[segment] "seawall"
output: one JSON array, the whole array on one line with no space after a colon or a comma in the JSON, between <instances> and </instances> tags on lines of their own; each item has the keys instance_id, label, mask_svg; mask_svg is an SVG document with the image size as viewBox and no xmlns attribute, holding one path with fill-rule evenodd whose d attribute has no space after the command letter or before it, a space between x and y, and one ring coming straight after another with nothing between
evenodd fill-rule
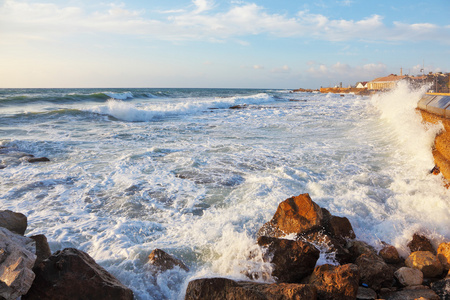
<instances>
[{"instance_id":1,"label":"seawall","mask_svg":"<svg viewBox=\"0 0 450 300\"><path fill-rule=\"evenodd\" d=\"M436 93L428 93L421 98L421 99L418 103L418 109L420 110L424 122L434 123L442 122L444 129L435 139L435 145L433 151L434 160L436 165L445 178L450 182L450 94Z\"/></svg>"}]
</instances>

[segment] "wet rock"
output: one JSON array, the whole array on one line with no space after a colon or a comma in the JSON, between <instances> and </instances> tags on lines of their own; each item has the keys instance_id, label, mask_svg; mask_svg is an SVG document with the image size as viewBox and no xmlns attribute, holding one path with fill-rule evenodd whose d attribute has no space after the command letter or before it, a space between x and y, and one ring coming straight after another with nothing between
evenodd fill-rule
<instances>
[{"instance_id":1,"label":"wet rock","mask_svg":"<svg viewBox=\"0 0 450 300\"><path fill-rule=\"evenodd\" d=\"M355 264L358 266L360 274L360 282L368 285L368 286L376 291L380 290L383 287L388 287L392 286L393 282L394 275L392 269L386 264L382 258L372 253L366 253L361 255L356 259Z\"/></svg>"},{"instance_id":2,"label":"wet rock","mask_svg":"<svg viewBox=\"0 0 450 300\"><path fill-rule=\"evenodd\" d=\"M331 216L329 223L328 229L332 236L339 238L348 238L353 239L356 237L351 224L349 220L345 217Z\"/></svg>"},{"instance_id":3,"label":"wet rock","mask_svg":"<svg viewBox=\"0 0 450 300\"><path fill-rule=\"evenodd\" d=\"M4 210L0 211L0 227L4 227L13 232L22 235L24 235L25 232L27 227L27 217L24 215L20 213L13 212L9 210Z\"/></svg>"},{"instance_id":4,"label":"wet rock","mask_svg":"<svg viewBox=\"0 0 450 300\"><path fill-rule=\"evenodd\" d=\"M265 258L266 261L270 261L273 265L272 276L277 278L277 282L286 282L290 283L299 282L313 272L316 263L320 255L320 251L315 247L312 244L298 240L298 241L274 238L262 236L258 238L258 245L264 248L266 253Z\"/></svg>"},{"instance_id":5,"label":"wet rock","mask_svg":"<svg viewBox=\"0 0 450 300\"><path fill-rule=\"evenodd\" d=\"M402 267L395 272L394 275L403 286L408 286L421 285L423 281L423 274L420 270L412 268L406 267Z\"/></svg>"},{"instance_id":6,"label":"wet rock","mask_svg":"<svg viewBox=\"0 0 450 300\"><path fill-rule=\"evenodd\" d=\"M187 273L190 269L180 260L168 254L162 250L160 249L154 249L150 254L148 263L154 267L157 271L162 272L166 271L167 270L172 269L177 266L186 271Z\"/></svg>"},{"instance_id":7,"label":"wet rock","mask_svg":"<svg viewBox=\"0 0 450 300\"><path fill-rule=\"evenodd\" d=\"M323 214L321 208L314 202L310 198L309 194L302 194L298 196L289 198L279 204L277 211L271 220L262 226L258 233L258 236L281 237L293 233L301 233L317 226L321 226L321 222L323 218Z\"/></svg>"},{"instance_id":8,"label":"wet rock","mask_svg":"<svg viewBox=\"0 0 450 300\"><path fill-rule=\"evenodd\" d=\"M407 245L411 252L422 251L429 251L434 254L436 254L436 251L429 240L424 236L415 233L412 240Z\"/></svg>"},{"instance_id":9,"label":"wet rock","mask_svg":"<svg viewBox=\"0 0 450 300\"><path fill-rule=\"evenodd\" d=\"M113 276L100 266L85 252L71 248L67 248L61 251L58 251L40 264L34 270L36 277L29 291L22 299L46 299L50 300L57 299L125 299L129 300L133 299L133 292L128 288L123 285Z\"/></svg>"},{"instance_id":10,"label":"wet rock","mask_svg":"<svg viewBox=\"0 0 450 300\"><path fill-rule=\"evenodd\" d=\"M372 300L377 299L377 293L373 290L369 288L362 287L358 287L358 290L356 298L358 300Z\"/></svg>"},{"instance_id":11,"label":"wet rock","mask_svg":"<svg viewBox=\"0 0 450 300\"><path fill-rule=\"evenodd\" d=\"M433 291L429 289L420 289L416 290L406 290L398 291L387 293L382 295L382 298L388 300L414 300L419 299L436 300L440 300L439 296Z\"/></svg>"},{"instance_id":12,"label":"wet rock","mask_svg":"<svg viewBox=\"0 0 450 300\"><path fill-rule=\"evenodd\" d=\"M357 240L351 240L347 242L346 247L349 251L352 257L357 258L361 255L364 254L370 253L372 254L376 254L376 250L371 246L365 242Z\"/></svg>"},{"instance_id":13,"label":"wet rock","mask_svg":"<svg viewBox=\"0 0 450 300\"><path fill-rule=\"evenodd\" d=\"M35 245L33 240L12 232L5 228L0 228L0 298L11 299L16 299L27 293L33 282L35 275L32 270L36 257L34 253L35 251Z\"/></svg>"},{"instance_id":14,"label":"wet rock","mask_svg":"<svg viewBox=\"0 0 450 300\"><path fill-rule=\"evenodd\" d=\"M438 281L435 282L431 284L431 289L441 298L439 299L443 299L447 300L450 299L450 279L448 278Z\"/></svg>"},{"instance_id":15,"label":"wet rock","mask_svg":"<svg viewBox=\"0 0 450 300\"><path fill-rule=\"evenodd\" d=\"M321 250L325 252L328 259L337 261L341 264L353 263L354 259L349 250L345 248L345 240L336 238L330 235L330 234L320 227L316 227L307 232L299 235L298 238L313 244L321 248Z\"/></svg>"},{"instance_id":16,"label":"wet rock","mask_svg":"<svg viewBox=\"0 0 450 300\"><path fill-rule=\"evenodd\" d=\"M317 300L317 295L316 289L313 285L297 284L288 284L284 283L276 284L266 284L251 282L237 282L230 279L222 278L207 278L190 281L186 291L185 300L224 300L235 299L258 300L288 300L292 299Z\"/></svg>"},{"instance_id":17,"label":"wet rock","mask_svg":"<svg viewBox=\"0 0 450 300\"><path fill-rule=\"evenodd\" d=\"M35 263L34 267L35 266L39 265L42 261L50 257L51 256L51 252L46 236L41 234L42 235L38 235L30 236L30 238L34 240L36 245L36 255L37 257Z\"/></svg>"},{"instance_id":18,"label":"wet rock","mask_svg":"<svg viewBox=\"0 0 450 300\"><path fill-rule=\"evenodd\" d=\"M412 253L405 261L406 266L420 270L426 278L436 277L442 274L443 270L442 265L435 255L429 251L417 251Z\"/></svg>"},{"instance_id":19,"label":"wet rock","mask_svg":"<svg viewBox=\"0 0 450 300\"><path fill-rule=\"evenodd\" d=\"M397 264L402 262L402 260L399 255L398 251L394 246L386 244L384 244L384 247L380 250L379 254L381 258L382 257L385 262L391 264Z\"/></svg>"},{"instance_id":20,"label":"wet rock","mask_svg":"<svg viewBox=\"0 0 450 300\"><path fill-rule=\"evenodd\" d=\"M346 300L355 299L358 291L359 274L358 267L353 264L348 264L341 266L337 266L327 264L316 267L310 278L309 282L317 287L318 299L325 300L331 299L336 300Z\"/></svg>"},{"instance_id":21,"label":"wet rock","mask_svg":"<svg viewBox=\"0 0 450 300\"><path fill-rule=\"evenodd\" d=\"M28 157L27 156L26 161L30 163L43 162L49 162L50 160L46 157Z\"/></svg>"},{"instance_id":22,"label":"wet rock","mask_svg":"<svg viewBox=\"0 0 450 300\"><path fill-rule=\"evenodd\" d=\"M446 242L448 243L441 243L438 248L437 252L437 256L438 258L445 270L449 270L450 268L450 242Z\"/></svg>"},{"instance_id":23,"label":"wet rock","mask_svg":"<svg viewBox=\"0 0 450 300\"><path fill-rule=\"evenodd\" d=\"M243 109L249 107L245 104L241 105L235 105L228 108L230 109Z\"/></svg>"}]
</instances>

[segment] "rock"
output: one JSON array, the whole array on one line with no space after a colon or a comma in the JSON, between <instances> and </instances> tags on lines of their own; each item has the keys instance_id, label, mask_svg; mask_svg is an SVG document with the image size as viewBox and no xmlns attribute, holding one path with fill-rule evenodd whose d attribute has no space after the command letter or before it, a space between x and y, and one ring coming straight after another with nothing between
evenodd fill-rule
<instances>
[{"instance_id":1,"label":"rock","mask_svg":"<svg viewBox=\"0 0 450 300\"><path fill-rule=\"evenodd\" d=\"M349 220L345 217L331 216L330 220L329 221L329 225L328 229L332 236L339 238L348 238L352 239L356 238L356 237L351 224Z\"/></svg>"},{"instance_id":2,"label":"rock","mask_svg":"<svg viewBox=\"0 0 450 300\"><path fill-rule=\"evenodd\" d=\"M277 211L271 220L262 226L258 233L258 236L281 237L293 233L301 233L320 225L323 218L322 210L316 203L311 200L309 194L302 194L298 196L289 198L279 204Z\"/></svg>"},{"instance_id":3,"label":"rock","mask_svg":"<svg viewBox=\"0 0 450 300\"><path fill-rule=\"evenodd\" d=\"M447 300L450 299L450 279L448 278L438 281L435 282L431 284L431 289L441 298L439 299L443 299Z\"/></svg>"},{"instance_id":4,"label":"rock","mask_svg":"<svg viewBox=\"0 0 450 300\"><path fill-rule=\"evenodd\" d=\"M428 278L432 277L436 277L442 274L443 270L442 265L435 255L434 255L429 251L417 251L412 253L405 261L406 266L417 269L422 271L424 277Z\"/></svg>"},{"instance_id":5,"label":"rock","mask_svg":"<svg viewBox=\"0 0 450 300\"><path fill-rule=\"evenodd\" d=\"M327 259L334 260L342 264L352 263L355 260L349 250L345 248L345 240L333 237L322 228L320 227L315 227L307 232L299 235L298 238L313 244L320 248L326 253Z\"/></svg>"},{"instance_id":6,"label":"rock","mask_svg":"<svg viewBox=\"0 0 450 300\"><path fill-rule=\"evenodd\" d=\"M415 233L412 240L407 245L411 251L411 252L422 251L429 251L434 254L436 254L436 251L429 240L424 236Z\"/></svg>"},{"instance_id":7,"label":"rock","mask_svg":"<svg viewBox=\"0 0 450 300\"><path fill-rule=\"evenodd\" d=\"M420 270L412 268L406 267L402 267L395 272L394 275L403 286L408 286L421 285L423 281L423 274Z\"/></svg>"},{"instance_id":8,"label":"rock","mask_svg":"<svg viewBox=\"0 0 450 300\"><path fill-rule=\"evenodd\" d=\"M358 286L358 290L356 298L358 300L372 300L377 299L377 293L373 290L369 288L359 287Z\"/></svg>"},{"instance_id":9,"label":"rock","mask_svg":"<svg viewBox=\"0 0 450 300\"><path fill-rule=\"evenodd\" d=\"M123 285L113 276L100 266L85 252L72 248L67 248L61 251L58 251L40 264L34 270L36 277L29 291L22 299L91 299L133 299L133 292L128 288Z\"/></svg>"},{"instance_id":10,"label":"rock","mask_svg":"<svg viewBox=\"0 0 450 300\"><path fill-rule=\"evenodd\" d=\"M36 235L29 237L34 240L36 245L36 255L37 257L35 263L34 267L35 266L39 265L42 261L50 257L51 256L51 252L46 236L41 234L42 235Z\"/></svg>"},{"instance_id":11,"label":"rock","mask_svg":"<svg viewBox=\"0 0 450 300\"><path fill-rule=\"evenodd\" d=\"M245 104L241 105L235 105L228 108L230 109L243 109L249 107Z\"/></svg>"},{"instance_id":12,"label":"rock","mask_svg":"<svg viewBox=\"0 0 450 300\"><path fill-rule=\"evenodd\" d=\"M358 258L360 255L368 253L376 254L376 250L371 246L365 242L357 240L351 240L347 242L346 247L349 251L352 257Z\"/></svg>"},{"instance_id":13,"label":"rock","mask_svg":"<svg viewBox=\"0 0 450 300\"><path fill-rule=\"evenodd\" d=\"M441 243L438 248L437 252L437 256L438 258L445 270L449 270L450 268L450 242L446 242L448 243Z\"/></svg>"},{"instance_id":14,"label":"rock","mask_svg":"<svg viewBox=\"0 0 450 300\"><path fill-rule=\"evenodd\" d=\"M380 250L379 254L381 258L382 257L385 262L391 264L396 264L401 262L402 260L399 255L398 251L394 246L386 244L384 244L384 247Z\"/></svg>"},{"instance_id":15,"label":"rock","mask_svg":"<svg viewBox=\"0 0 450 300\"><path fill-rule=\"evenodd\" d=\"M0 227L2 227L6 228L11 231L21 235L24 235L25 232L27 227L27 217L21 213L11 212L13 211L7 210L3 210L1 211L0 212Z\"/></svg>"},{"instance_id":16,"label":"rock","mask_svg":"<svg viewBox=\"0 0 450 300\"><path fill-rule=\"evenodd\" d=\"M154 249L148 257L149 259L148 263L155 267L158 271L163 272L167 270L172 269L177 266L186 271L187 273L190 269L181 261L174 257L159 249Z\"/></svg>"},{"instance_id":17,"label":"rock","mask_svg":"<svg viewBox=\"0 0 450 300\"><path fill-rule=\"evenodd\" d=\"M393 292L385 294L383 294L383 299L390 300L414 300L418 299L436 300L440 300L439 296L433 291L429 289L421 289L417 290L405 290Z\"/></svg>"},{"instance_id":18,"label":"rock","mask_svg":"<svg viewBox=\"0 0 450 300\"><path fill-rule=\"evenodd\" d=\"M43 162L49 162L50 160L46 157L38 157L40 158L32 157L28 157L27 156L26 161L30 163Z\"/></svg>"},{"instance_id":19,"label":"rock","mask_svg":"<svg viewBox=\"0 0 450 300\"><path fill-rule=\"evenodd\" d=\"M257 300L287 300L294 299L317 300L317 295L316 289L313 285L297 284L288 284L284 283L276 284L266 284L251 282L237 282L230 279L222 278L207 278L190 281L186 291L185 300L229 300L234 299Z\"/></svg>"},{"instance_id":20,"label":"rock","mask_svg":"<svg viewBox=\"0 0 450 300\"><path fill-rule=\"evenodd\" d=\"M36 258L35 251L35 245L33 240L18 234L12 232L5 228L0 228L0 247L1 251L0 276L0 298L11 299L16 299L27 293L33 282L35 275L32 270Z\"/></svg>"},{"instance_id":21,"label":"rock","mask_svg":"<svg viewBox=\"0 0 450 300\"><path fill-rule=\"evenodd\" d=\"M304 278L310 275L314 270L315 265L320 255L320 251L311 244L300 240L296 241L262 236L258 238L258 244L265 249L265 260L270 261L273 265L272 276L277 278L277 282L282 282L295 283L299 282Z\"/></svg>"},{"instance_id":22,"label":"rock","mask_svg":"<svg viewBox=\"0 0 450 300\"><path fill-rule=\"evenodd\" d=\"M366 253L361 255L356 259L355 264L358 266L360 275L360 282L368 285L368 286L376 291L380 290L383 287L388 287L392 286L393 282L394 275L392 269L386 264L382 258L372 253Z\"/></svg>"},{"instance_id":23,"label":"rock","mask_svg":"<svg viewBox=\"0 0 450 300\"><path fill-rule=\"evenodd\" d=\"M353 264L348 264L341 266L337 266L327 264L316 267L310 278L309 282L317 287L318 299L325 300L331 299L336 300L346 300L355 299L358 291L359 274L358 267Z\"/></svg>"}]
</instances>

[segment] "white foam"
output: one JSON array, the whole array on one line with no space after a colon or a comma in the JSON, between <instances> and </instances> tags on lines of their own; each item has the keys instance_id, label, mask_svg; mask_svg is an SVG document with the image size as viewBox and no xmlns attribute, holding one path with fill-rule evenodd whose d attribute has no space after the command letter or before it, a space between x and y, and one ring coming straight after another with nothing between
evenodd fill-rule
<instances>
[{"instance_id":1,"label":"white foam","mask_svg":"<svg viewBox=\"0 0 450 300\"><path fill-rule=\"evenodd\" d=\"M132 99L134 96L132 92L104 92L104 94L114 99L119 100L123 100Z\"/></svg>"}]
</instances>

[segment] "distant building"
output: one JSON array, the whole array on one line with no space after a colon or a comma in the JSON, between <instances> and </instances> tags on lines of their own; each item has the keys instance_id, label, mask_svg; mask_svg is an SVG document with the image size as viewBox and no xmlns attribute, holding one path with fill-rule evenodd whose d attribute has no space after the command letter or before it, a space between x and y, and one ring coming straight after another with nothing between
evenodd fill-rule
<instances>
[{"instance_id":1,"label":"distant building","mask_svg":"<svg viewBox=\"0 0 450 300\"><path fill-rule=\"evenodd\" d=\"M362 89L363 88L367 88L368 86L367 87L368 82L366 81L362 82L358 82L356 85L356 88Z\"/></svg>"},{"instance_id":2,"label":"distant building","mask_svg":"<svg viewBox=\"0 0 450 300\"><path fill-rule=\"evenodd\" d=\"M369 90L383 90L395 88L398 82L406 77L402 75L398 76L399 75L390 74L389 76L377 78L367 83L367 86Z\"/></svg>"}]
</instances>

